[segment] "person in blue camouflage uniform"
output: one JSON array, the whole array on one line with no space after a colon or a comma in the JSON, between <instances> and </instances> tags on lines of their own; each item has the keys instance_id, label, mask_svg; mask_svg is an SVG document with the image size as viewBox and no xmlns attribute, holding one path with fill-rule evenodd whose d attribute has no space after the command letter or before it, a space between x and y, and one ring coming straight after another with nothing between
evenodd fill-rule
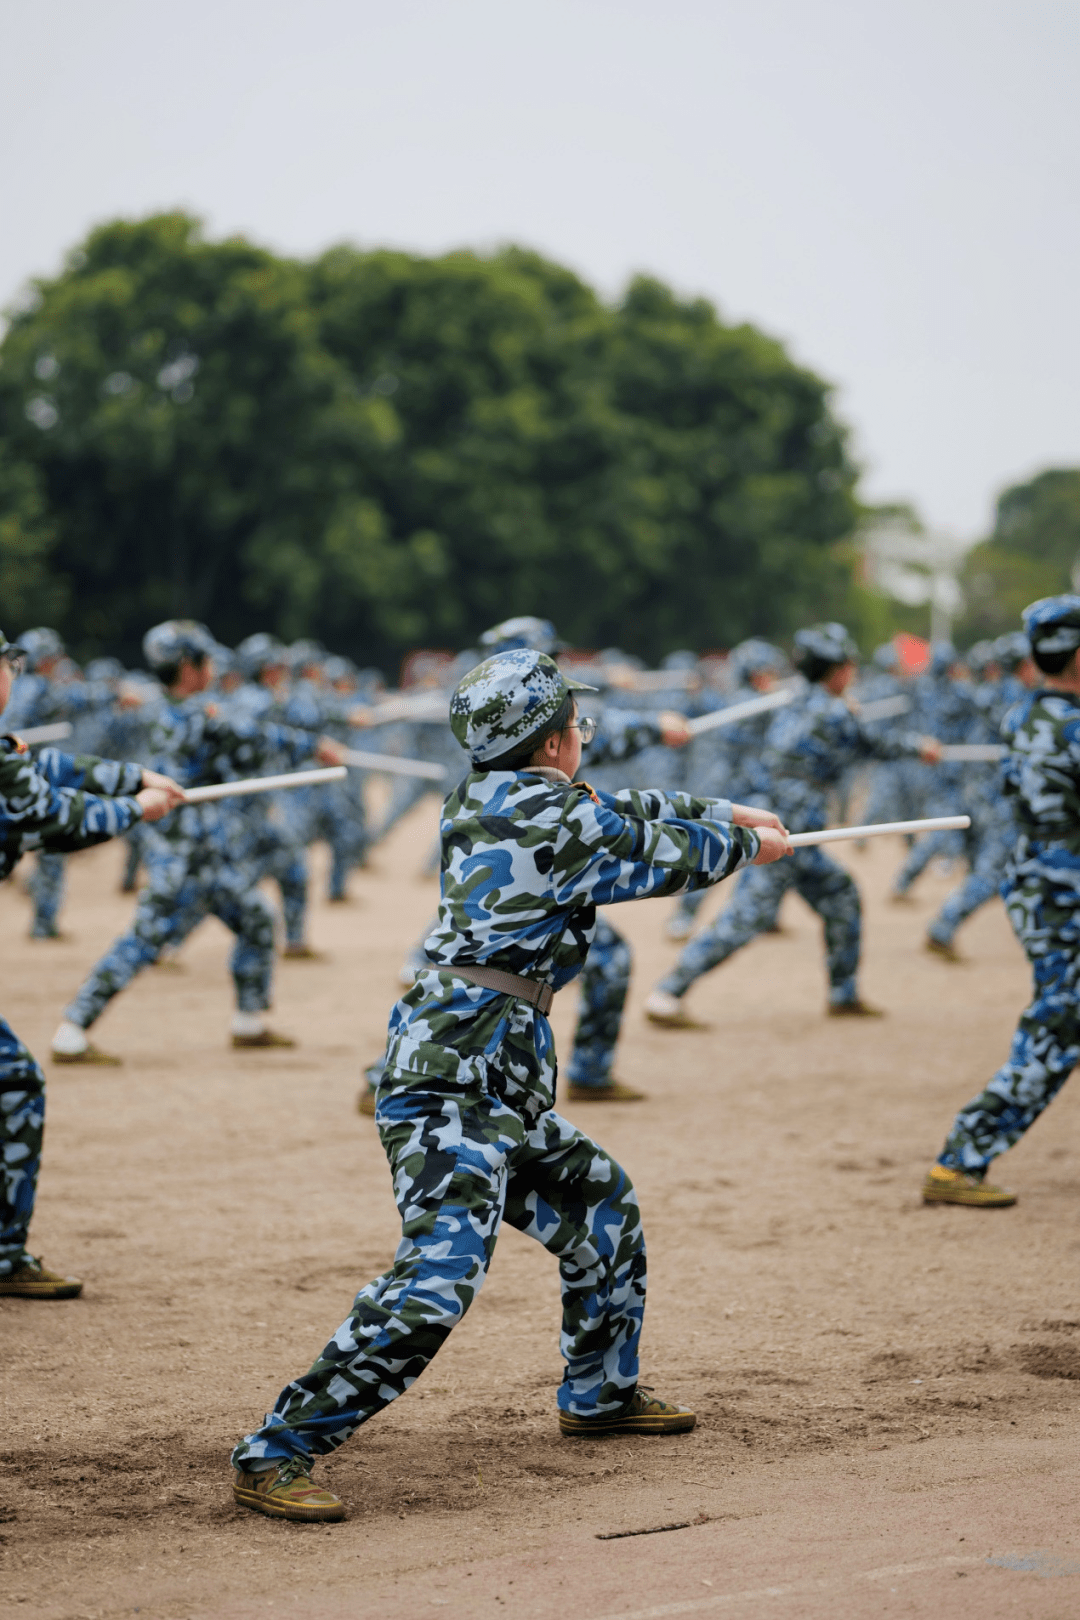
<instances>
[{"instance_id":1,"label":"person in blue camouflage uniform","mask_svg":"<svg viewBox=\"0 0 1080 1620\"><path fill-rule=\"evenodd\" d=\"M97 717L112 700L106 683L59 677L65 662L65 645L57 632L46 626L24 631L19 644L24 649L25 671L16 681L6 721L16 732L65 721L75 726L89 716ZM35 872L28 886L35 907L29 937L40 940L60 938L59 917L65 890L65 858L60 852L43 849L38 852ZM79 754L96 754L92 739L79 738L77 745Z\"/></svg>"},{"instance_id":2,"label":"person in blue camouflage uniform","mask_svg":"<svg viewBox=\"0 0 1080 1620\"><path fill-rule=\"evenodd\" d=\"M64 1063L119 1062L90 1044L85 1035L114 996L175 941L182 940L208 915L216 915L237 937L231 963L237 1007L231 1027L234 1047L293 1046L294 1041L267 1028L265 1014L270 1005L274 943L272 907L256 886L260 870L236 854L236 822L230 802L187 805L148 835L145 859L147 878L131 927L93 968L67 1009L53 1040L53 1059ZM160 674L169 699L157 710L151 741L156 764L189 788L253 775L270 759L300 765L314 756L328 763L339 762L340 747L312 733L218 712L203 696L213 677L214 641L205 627L188 621L169 621L148 631L143 644L146 661Z\"/></svg>"},{"instance_id":3,"label":"person in blue camouflage uniform","mask_svg":"<svg viewBox=\"0 0 1080 1620\"><path fill-rule=\"evenodd\" d=\"M762 762L763 743L773 714L769 711L702 734L693 738L687 750L686 781L691 790L700 796L716 796L718 784L725 784L725 794L740 803L765 804L769 787ZM699 707L701 713L736 705L771 691L791 671L782 650L759 638L750 638L733 648L727 665L734 682L733 690L714 704ZM682 893L666 929L669 938L680 940L689 937L707 893L706 889Z\"/></svg>"},{"instance_id":4,"label":"person in blue camouflage uniform","mask_svg":"<svg viewBox=\"0 0 1080 1620\"><path fill-rule=\"evenodd\" d=\"M795 637L795 662L809 683L804 693L776 713L768 729L763 763L768 775L770 800L791 832L813 831L826 826L827 794L851 763L860 759L897 757L902 751L936 758L937 746L928 740L912 743L875 738L863 726L841 696L855 675L858 650L843 625L830 623L799 631ZM744 874L727 909L683 949L675 968L661 980L646 1002L646 1016L661 1027L694 1027L682 999L695 981L756 937L775 919L784 893L793 888L823 920L829 985L828 1011L831 1016L877 1016L877 1011L860 1000L857 985L862 913L858 891L850 875L818 847L798 848L789 863Z\"/></svg>"},{"instance_id":5,"label":"person in blue camouflage uniform","mask_svg":"<svg viewBox=\"0 0 1080 1620\"><path fill-rule=\"evenodd\" d=\"M578 1102L631 1102L643 1100L644 1094L614 1077L613 1069L632 969L632 949L603 913L597 919L592 944L579 980L579 1013L571 1054L566 1066L567 1100ZM689 735L683 715L670 711L650 715L612 703L599 706L591 737L582 747L582 768L593 775L598 767L611 771L626 764L647 749L683 747ZM518 616L484 631L480 643L488 654L525 649L551 656L563 647L552 622L532 616ZM374 1099L386 1058L381 1058L365 1069L367 1084L358 1101L359 1112L374 1115ZM401 977L410 983L424 957L424 940L409 953Z\"/></svg>"},{"instance_id":6,"label":"person in blue camouflage uniform","mask_svg":"<svg viewBox=\"0 0 1080 1620\"><path fill-rule=\"evenodd\" d=\"M35 760L16 735L0 736L0 879L8 877L25 851L46 849L60 853L91 847L118 835L143 818L154 819L182 800L181 789L137 764L66 754L48 747ZM45 1110L45 1083L41 1068L7 1022L0 1018L0 1295L55 1299L76 1297L83 1289L80 1281L51 1271L26 1249L41 1159ZM0 713L6 708L21 650L0 634Z\"/></svg>"},{"instance_id":7,"label":"person in blue camouflage uniform","mask_svg":"<svg viewBox=\"0 0 1080 1620\"><path fill-rule=\"evenodd\" d=\"M317 955L307 942L308 868L300 807L292 803L294 795L286 791L278 794L260 794L236 802L230 812L240 838L240 858L244 865L274 879L279 887L285 938L283 954L286 958L310 959ZM244 681L225 705L225 712L243 724L293 726L296 722L287 718L289 671L287 649L276 637L262 631L246 638L236 649L237 662ZM267 775L288 769L288 755L276 758L268 753L263 768ZM318 730L317 722L302 729Z\"/></svg>"},{"instance_id":8,"label":"person in blue camouflage uniform","mask_svg":"<svg viewBox=\"0 0 1080 1620\"><path fill-rule=\"evenodd\" d=\"M1017 836L1008 861L1002 892L1009 919L1033 969L1033 998L1021 1014L1007 1060L987 1085L956 1117L940 1155L924 1182L923 1200L998 1208L1017 1202L1014 1194L985 1180L992 1161L1018 1141L1052 1101L1080 1058L1080 660L1080 595L1063 595L1039 600L1024 610L1023 622L1041 681L1006 714L1001 730L1010 751L1003 766L1003 791L1012 802Z\"/></svg>"},{"instance_id":9,"label":"person in blue camouflage uniform","mask_svg":"<svg viewBox=\"0 0 1080 1620\"><path fill-rule=\"evenodd\" d=\"M948 642L932 643L928 669L911 684L913 710L907 721L946 744L985 741L985 722L980 715L970 683L964 677L964 669L957 650ZM896 903L910 902L910 888L934 858L956 859L965 854L964 833L955 829L941 829L921 835L912 848L892 884L891 899ZM965 767L960 764L937 765L932 772L924 772L924 794L920 814L927 817L943 817L968 813L964 800Z\"/></svg>"},{"instance_id":10,"label":"person in blue camouflage uniform","mask_svg":"<svg viewBox=\"0 0 1080 1620\"><path fill-rule=\"evenodd\" d=\"M922 815L928 774L919 760L901 759L871 761L868 794L859 819L869 824L915 819ZM909 707L901 713L881 719L863 719L867 729L874 736L898 736L910 731L913 705L907 681L901 677L899 653L891 641L878 646L872 656L872 671L860 681L857 696L860 706L904 699ZM908 835L907 842L911 846L915 840Z\"/></svg>"},{"instance_id":11,"label":"person in blue camouflage uniform","mask_svg":"<svg viewBox=\"0 0 1080 1620\"><path fill-rule=\"evenodd\" d=\"M670 1433L692 1428L694 1412L653 1398L638 1386L638 1349L645 1299L645 1252L636 1197L625 1170L553 1109L556 1064L546 1012L551 994L579 973L595 930L596 907L719 881L749 860L777 859L790 848L772 816L751 810L759 830L735 823L738 806L655 792L600 794L574 782L581 754L572 683L545 654L522 648L488 659L463 678L452 699L452 726L473 767L445 801L442 818L442 898L436 925L427 942L429 964L393 1010L376 1117L402 1219L402 1239L392 1268L360 1291L350 1313L309 1371L287 1385L261 1426L232 1451L236 1502L274 1517L340 1519L344 1506L310 1481L311 1458L331 1452L418 1378L479 1292L503 1221L534 1237L558 1258L562 1288L564 1377L558 1393L559 1428L571 1436Z\"/></svg>"},{"instance_id":12,"label":"person in blue camouflage uniform","mask_svg":"<svg viewBox=\"0 0 1080 1620\"><path fill-rule=\"evenodd\" d=\"M970 762L963 766L960 806L972 825L961 835L970 870L964 880L950 893L927 929L926 948L932 954L952 962L961 960L954 942L957 931L972 914L1000 892L1016 836L1011 799L1001 791L1001 768L994 763ZM972 694L983 726L968 733L971 742L1000 743L1004 716L1034 682L1035 672L1025 637L1022 657L1010 659L1013 648L1012 639L975 645L964 655L968 669L980 679ZM1003 670L1003 660L1011 665Z\"/></svg>"}]
</instances>

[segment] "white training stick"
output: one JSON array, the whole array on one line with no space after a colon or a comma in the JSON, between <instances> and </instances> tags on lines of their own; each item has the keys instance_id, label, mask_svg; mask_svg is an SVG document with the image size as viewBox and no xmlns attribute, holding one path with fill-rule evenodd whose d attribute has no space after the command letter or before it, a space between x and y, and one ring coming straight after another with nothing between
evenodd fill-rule
<instances>
[{"instance_id":1,"label":"white training stick","mask_svg":"<svg viewBox=\"0 0 1080 1620\"><path fill-rule=\"evenodd\" d=\"M205 802L235 796L309 786L341 780L348 776L345 766L331 766L317 769L209 785L186 790L186 802L191 803Z\"/></svg>"},{"instance_id":2,"label":"white training stick","mask_svg":"<svg viewBox=\"0 0 1080 1620\"><path fill-rule=\"evenodd\" d=\"M795 697L795 691L791 688L779 688L775 690L690 720L687 727L692 737L728 726L742 720L786 705Z\"/></svg>"},{"instance_id":3,"label":"white training stick","mask_svg":"<svg viewBox=\"0 0 1080 1620\"><path fill-rule=\"evenodd\" d=\"M443 781L448 774L446 768L438 763L360 750L349 750L345 755L346 765L391 774L424 778L434 781Z\"/></svg>"},{"instance_id":4,"label":"white training stick","mask_svg":"<svg viewBox=\"0 0 1080 1620\"><path fill-rule=\"evenodd\" d=\"M63 721L26 729L17 733L23 741L30 745L42 744L62 740L71 735L73 728L70 722Z\"/></svg>"},{"instance_id":5,"label":"white training stick","mask_svg":"<svg viewBox=\"0 0 1080 1620\"><path fill-rule=\"evenodd\" d=\"M941 747L941 762L994 762L1003 758L1010 752L1004 745L986 744L946 744Z\"/></svg>"},{"instance_id":6,"label":"white training stick","mask_svg":"<svg viewBox=\"0 0 1080 1620\"><path fill-rule=\"evenodd\" d=\"M373 726L404 720L449 722L450 693L436 690L402 695L385 701L373 707L369 712L368 725Z\"/></svg>"},{"instance_id":7,"label":"white training stick","mask_svg":"<svg viewBox=\"0 0 1080 1620\"><path fill-rule=\"evenodd\" d=\"M888 834L912 834L941 830L962 830L971 827L971 818L966 815L958 815L824 830L790 835L790 842L793 847L808 847L830 842L854 840Z\"/></svg>"},{"instance_id":8,"label":"white training stick","mask_svg":"<svg viewBox=\"0 0 1080 1620\"><path fill-rule=\"evenodd\" d=\"M911 699L901 694L858 705L858 717L864 721L877 721L902 715L908 713L912 707Z\"/></svg>"}]
</instances>

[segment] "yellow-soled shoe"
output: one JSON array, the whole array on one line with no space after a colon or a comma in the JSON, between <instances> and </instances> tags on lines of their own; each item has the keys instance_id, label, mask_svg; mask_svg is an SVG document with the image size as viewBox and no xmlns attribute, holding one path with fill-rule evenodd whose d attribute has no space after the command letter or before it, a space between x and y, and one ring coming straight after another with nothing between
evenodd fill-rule
<instances>
[{"instance_id":1,"label":"yellow-soled shoe","mask_svg":"<svg viewBox=\"0 0 1080 1620\"><path fill-rule=\"evenodd\" d=\"M293 1458L272 1468L254 1472L234 1470L233 1495L237 1504L269 1516L304 1522L330 1522L343 1520L345 1516L345 1505L331 1493L314 1486L308 1471L310 1464L300 1458Z\"/></svg>"},{"instance_id":2,"label":"yellow-soled shoe","mask_svg":"<svg viewBox=\"0 0 1080 1620\"><path fill-rule=\"evenodd\" d=\"M124 1061L121 1057L102 1051L91 1042L82 1051L74 1053L65 1053L54 1050L50 1052L51 1061L57 1064L77 1064L93 1066L121 1066Z\"/></svg>"},{"instance_id":3,"label":"yellow-soled shoe","mask_svg":"<svg viewBox=\"0 0 1080 1620\"><path fill-rule=\"evenodd\" d=\"M986 1182L967 1172L936 1164L929 1171L923 1186L922 1195L924 1203L946 1203L987 1208L1009 1207L1017 1203L1017 1195L1006 1189Z\"/></svg>"},{"instance_id":4,"label":"yellow-soled shoe","mask_svg":"<svg viewBox=\"0 0 1080 1620\"><path fill-rule=\"evenodd\" d=\"M27 1256L10 1274L0 1275L0 1295L45 1299L68 1299L78 1297L83 1290L83 1283L77 1279L50 1272L39 1259Z\"/></svg>"},{"instance_id":5,"label":"yellow-soled shoe","mask_svg":"<svg viewBox=\"0 0 1080 1620\"><path fill-rule=\"evenodd\" d=\"M621 1414L586 1419L564 1412L559 1412L559 1427L563 1436L592 1437L613 1434L628 1434L651 1435L689 1432L696 1425L696 1414L689 1408L668 1403L653 1397L646 1387L638 1386L627 1408Z\"/></svg>"},{"instance_id":6,"label":"yellow-soled shoe","mask_svg":"<svg viewBox=\"0 0 1080 1620\"><path fill-rule=\"evenodd\" d=\"M619 1081L612 1081L599 1085L581 1085L570 1082L567 1088L567 1100L573 1102L631 1102L645 1099L646 1094Z\"/></svg>"},{"instance_id":7,"label":"yellow-soled shoe","mask_svg":"<svg viewBox=\"0 0 1080 1620\"><path fill-rule=\"evenodd\" d=\"M957 964L963 960L955 946L950 942L942 941L928 935L924 944L925 951L944 960Z\"/></svg>"},{"instance_id":8,"label":"yellow-soled shoe","mask_svg":"<svg viewBox=\"0 0 1080 1620\"><path fill-rule=\"evenodd\" d=\"M296 1048L297 1043L294 1038L269 1030L265 1030L255 1035L239 1035L234 1033L230 1039L234 1049Z\"/></svg>"},{"instance_id":9,"label":"yellow-soled shoe","mask_svg":"<svg viewBox=\"0 0 1080 1620\"><path fill-rule=\"evenodd\" d=\"M377 1092L370 1087L366 1087L358 1094L357 1111L367 1117L374 1117L376 1113Z\"/></svg>"},{"instance_id":10,"label":"yellow-soled shoe","mask_svg":"<svg viewBox=\"0 0 1080 1620\"><path fill-rule=\"evenodd\" d=\"M283 946L282 957L289 960L319 961L326 961L326 954L305 943L294 943Z\"/></svg>"},{"instance_id":11,"label":"yellow-soled shoe","mask_svg":"<svg viewBox=\"0 0 1080 1620\"><path fill-rule=\"evenodd\" d=\"M840 1003L829 1003L827 1010L828 1016L839 1018L881 1018L886 1015L883 1010L865 1002L859 999L853 1001Z\"/></svg>"}]
</instances>

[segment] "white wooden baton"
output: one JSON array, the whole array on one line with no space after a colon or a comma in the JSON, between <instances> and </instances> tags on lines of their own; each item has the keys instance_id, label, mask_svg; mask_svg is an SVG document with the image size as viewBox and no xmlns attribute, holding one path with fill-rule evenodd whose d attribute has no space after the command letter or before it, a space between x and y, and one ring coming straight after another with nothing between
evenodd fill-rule
<instances>
[{"instance_id":1,"label":"white wooden baton","mask_svg":"<svg viewBox=\"0 0 1080 1620\"><path fill-rule=\"evenodd\" d=\"M993 762L1004 758L1009 751L1004 745L988 744L944 744L941 749L941 762Z\"/></svg>"},{"instance_id":2,"label":"white wooden baton","mask_svg":"<svg viewBox=\"0 0 1080 1620\"><path fill-rule=\"evenodd\" d=\"M71 735L73 728L70 722L62 721L60 722L25 729L17 733L28 745L43 744L62 740Z\"/></svg>"},{"instance_id":3,"label":"white wooden baton","mask_svg":"<svg viewBox=\"0 0 1080 1620\"><path fill-rule=\"evenodd\" d=\"M692 737L728 726L742 720L786 705L795 697L795 689L789 685L689 720L687 727Z\"/></svg>"},{"instance_id":4,"label":"white wooden baton","mask_svg":"<svg viewBox=\"0 0 1080 1620\"><path fill-rule=\"evenodd\" d=\"M430 779L434 781L442 781L448 774L446 768L438 763L391 755L360 750L348 750L345 755L346 764L355 767L392 774Z\"/></svg>"},{"instance_id":5,"label":"white wooden baton","mask_svg":"<svg viewBox=\"0 0 1080 1620\"><path fill-rule=\"evenodd\" d=\"M966 814L832 829L794 834L789 837L792 847L807 847L837 841L857 840L869 837L890 834L914 834L939 830L962 830L970 827L971 819Z\"/></svg>"},{"instance_id":6,"label":"white wooden baton","mask_svg":"<svg viewBox=\"0 0 1080 1620\"><path fill-rule=\"evenodd\" d=\"M333 766L310 770L209 785L186 790L186 803L200 803L240 795L297 788L342 780L348 776L345 766Z\"/></svg>"},{"instance_id":7,"label":"white wooden baton","mask_svg":"<svg viewBox=\"0 0 1080 1620\"><path fill-rule=\"evenodd\" d=\"M901 694L858 705L858 717L865 721L879 721L908 713L912 707L911 699Z\"/></svg>"}]
</instances>

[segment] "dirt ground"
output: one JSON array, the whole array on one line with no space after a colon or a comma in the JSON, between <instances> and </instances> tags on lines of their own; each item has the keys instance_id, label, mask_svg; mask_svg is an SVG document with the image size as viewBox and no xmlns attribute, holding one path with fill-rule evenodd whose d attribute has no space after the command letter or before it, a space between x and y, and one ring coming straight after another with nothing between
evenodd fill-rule
<instances>
[{"instance_id":1,"label":"dirt ground","mask_svg":"<svg viewBox=\"0 0 1080 1620\"><path fill-rule=\"evenodd\" d=\"M566 1110L624 1162L639 1189L651 1259L642 1380L699 1410L697 1431L674 1439L567 1442L556 1431L558 1276L544 1251L507 1229L480 1299L425 1377L320 1471L351 1509L342 1526L287 1526L233 1508L226 1454L342 1321L357 1287L389 1264L398 1229L374 1123L355 1114L360 1063L380 1050L401 954L432 910L435 886L416 877L435 819L429 800L354 878L351 906L313 905L312 938L328 959L278 967L276 1023L302 1040L295 1053L234 1053L227 1048L229 935L212 920L186 946L180 971L150 970L116 1002L94 1033L126 1061L120 1070L49 1069L49 1121L33 1248L87 1281L84 1299L57 1304L1 1299L0 1615L184 1617L518 1615L530 1620L643 1620L675 1615L886 1616L1076 1617L1080 1608L1076 1391L1080 1388L1080 1094L1069 1087L1001 1169L1022 1202L1003 1213L921 1207L919 1181L953 1114L1000 1062L1028 986L1025 965L996 902L961 935L966 963L952 967L921 953L922 930L951 880L931 872L909 909L884 903L899 845L849 855L866 899L864 994L889 1012L882 1022L827 1022L817 920L791 898L781 934L758 942L696 988L692 1003L712 1032L665 1034L644 1024L639 1004L676 949L662 937L670 901L618 908L637 955L619 1073L649 1092L643 1104ZM30 943L17 879L0 894L0 956L6 1016L42 1058L64 1000L132 911L116 888L122 852L109 846L72 860L66 942ZM575 1008L568 990L553 1019L565 1053Z\"/></svg>"}]
</instances>

